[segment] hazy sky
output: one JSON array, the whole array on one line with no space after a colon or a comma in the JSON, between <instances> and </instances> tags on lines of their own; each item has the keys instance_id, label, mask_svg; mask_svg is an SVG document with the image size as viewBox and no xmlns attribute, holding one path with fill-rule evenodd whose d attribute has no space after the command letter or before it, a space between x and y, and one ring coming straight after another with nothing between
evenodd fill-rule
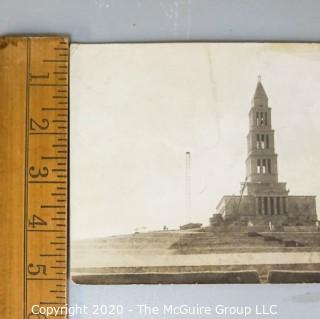
<instances>
[{"instance_id":1,"label":"hazy sky","mask_svg":"<svg viewBox=\"0 0 320 319\"><path fill-rule=\"evenodd\" d=\"M72 45L71 65L71 229L73 239L133 232L135 228L162 229L164 224L173 229L187 221L185 210L185 151L191 151L191 215L188 221L207 223L222 195L239 194L240 182L245 180L246 137L249 129L248 114L259 74L272 107L272 125L275 130L275 146L278 157L279 181L286 182L291 194L320 196L320 151L319 147L320 127L320 45L314 44L144 44Z\"/></svg>"}]
</instances>

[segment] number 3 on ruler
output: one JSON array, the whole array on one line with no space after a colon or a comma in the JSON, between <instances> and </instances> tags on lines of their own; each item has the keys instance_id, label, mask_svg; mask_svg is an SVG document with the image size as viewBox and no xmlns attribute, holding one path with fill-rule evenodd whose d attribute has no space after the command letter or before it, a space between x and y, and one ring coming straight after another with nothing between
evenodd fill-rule
<instances>
[{"instance_id":1,"label":"number 3 on ruler","mask_svg":"<svg viewBox=\"0 0 320 319\"><path fill-rule=\"evenodd\" d=\"M49 172L48 167L45 166L41 168L39 168L37 173L34 172L37 170L34 166L31 166L29 169L29 173L30 177L35 178L39 177L39 176L43 177L47 177Z\"/></svg>"}]
</instances>

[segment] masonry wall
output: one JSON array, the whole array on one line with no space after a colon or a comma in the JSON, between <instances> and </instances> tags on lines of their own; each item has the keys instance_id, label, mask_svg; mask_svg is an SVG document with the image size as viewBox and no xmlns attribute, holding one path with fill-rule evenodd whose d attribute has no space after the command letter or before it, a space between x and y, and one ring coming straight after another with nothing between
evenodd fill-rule
<instances>
[{"instance_id":1,"label":"masonry wall","mask_svg":"<svg viewBox=\"0 0 320 319\"><path fill-rule=\"evenodd\" d=\"M225 220L234 220L234 221L238 220L239 222L243 221L243 222L247 221L249 216L255 216L256 212L255 207L255 201L254 197L250 196L242 196L242 198L239 196L225 196L221 204L218 208L218 212L222 215Z\"/></svg>"},{"instance_id":2,"label":"masonry wall","mask_svg":"<svg viewBox=\"0 0 320 319\"><path fill-rule=\"evenodd\" d=\"M267 225L271 222L274 226L303 226L314 225L317 220L316 207L316 201L314 196L288 196L286 213L269 215L271 214L258 214L256 206L256 200L254 196L243 196L240 201L240 196L224 196L218 208L218 213L222 216L224 221L232 224L236 226L246 226L250 221L254 226Z\"/></svg>"}]
</instances>

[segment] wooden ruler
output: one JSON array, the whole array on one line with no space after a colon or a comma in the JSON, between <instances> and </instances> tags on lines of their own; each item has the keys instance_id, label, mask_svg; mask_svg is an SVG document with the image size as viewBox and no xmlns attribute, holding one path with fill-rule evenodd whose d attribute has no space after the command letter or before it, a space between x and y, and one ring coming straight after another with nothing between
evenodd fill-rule
<instances>
[{"instance_id":1,"label":"wooden ruler","mask_svg":"<svg viewBox=\"0 0 320 319\"><path fill-rule=\"evenodd\" d=\"M57 317L32 314L32 306L53 307L64 306L67 302L67 285L68 195L68 108L69 42L65 37L14 37L0 39L0 218L1 225L0 252L1 256L0 269L0 318L55 318ZM38 307L34 307L34 312L38 312ZM58 317L65 318L65 314Z\"/></svg>"}]
</instances>

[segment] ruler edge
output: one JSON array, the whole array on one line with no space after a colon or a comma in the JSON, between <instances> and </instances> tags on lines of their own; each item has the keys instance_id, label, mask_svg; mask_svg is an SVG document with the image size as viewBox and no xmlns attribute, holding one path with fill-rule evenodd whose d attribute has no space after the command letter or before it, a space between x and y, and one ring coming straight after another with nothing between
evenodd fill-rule
<instances>
[{"instance_id":1,"label":"ruler edge","mask_svg":"<svg viewBox=\"0 0 320 319\"><path fill-rule=\"evenodd\" d=\"M35 40L58 40L60 39L65 41L68 48L68 54L67 61L68 69L67 82L66 80L68 97L67 100L67 107L68 111L67 120L67 160L67 176L66 181L67 185L66 196L67 201L66 210L66 216L67 226L65 231L66 235L66 274L64 279L66 288L65 297L66 295L66 304L68 303L69 293L68 284L70 277L70 260L69 256L70 238L70 48L71 44L69 35L59 34L37 34L33 35L17 34L0 35L0 50L6 49L6 47L14 42L25 42L27 59L26 62L26 77L23 89L25 92L25 99L23 107L25 109L24 122L23 124L24 128L23 140L22 144L25 146L22 153L23 161L23 166L21 169L23 173L22 181L23 179L23 201L21 204L21 215L17 215L20 220L21 217L21 223L24 227L18 231L23 240L19 245L24 254L21 256L22 266L22 273L16 272L12 278L20 278L21 282L23 286L21 290L23 294L22 298L22 303L20 306L22 315L27 318L28 314L27 295L27 271L26 273L28 257L27 250L28 249L26 237L28 232L26 227L28 220L28 210L26 206L27 199L26 186L28 182L27 178L28 150L26 143L28 140L29 115L28 96L29 92L28 81L28 71L30 60L29 52L30 41ZM6 299L6 303L3 304L4 313L7 314L6 310L9 302L12 305L12 301ZM5 280L7 274L0 274L0 278L10 284L11 284L9 280ZM5 140L10 137L3 135L1 139ZM7 197L5 192L1 195L5 198ZM14 264L9 267L14 269ZM19 304L14 306L19 308ZM0 125L2 120L0 117ZM8 212L12 212L10 208ZM9 237L6 241L10 241ZM0 139L0 146L2 143ZM6 211L4 215L8 214Z\"/></svg>"}]
</instances>

